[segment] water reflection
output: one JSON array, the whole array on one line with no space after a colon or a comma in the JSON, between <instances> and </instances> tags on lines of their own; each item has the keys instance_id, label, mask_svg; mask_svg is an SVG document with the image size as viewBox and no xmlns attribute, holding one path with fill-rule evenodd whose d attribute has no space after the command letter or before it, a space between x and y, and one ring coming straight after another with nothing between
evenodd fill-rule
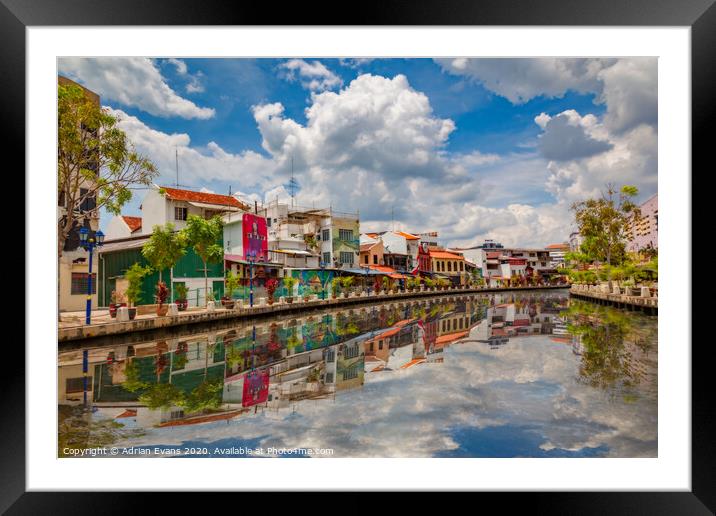
<instances>
[{"instance_id":1,"label":"water reflection","mask_svg":"<svg viewBox=\"0 0 716 516\"><path fill-rule=\"evenodd\" d=\"M213 450L241 447L309 447L334 449L333 456L411 457L420 456L656 456L656 377L657 350L656 319L567 299L565 292L541 294L500 294L463 296L389 304L274 321L215 332L127 346L78 350L59 354L60 451L106 445L154 450L178 446L201 446ZM88 408L83 409L82 351L89 359Z\"/></svg>"}]
</instances>

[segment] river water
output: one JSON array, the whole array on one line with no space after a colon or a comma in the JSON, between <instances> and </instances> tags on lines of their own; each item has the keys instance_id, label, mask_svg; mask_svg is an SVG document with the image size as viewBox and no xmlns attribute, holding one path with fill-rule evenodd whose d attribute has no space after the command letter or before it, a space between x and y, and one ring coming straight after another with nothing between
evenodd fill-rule
<instances>
[{"instance_id":1,"label":"river water","mask_svg":"<svg viewBox=\"0 0 716 516\"><path fill-rule=\"evenodd\" d=\"M58 455L62 457L95 456L350 457L657 457L657 318L569 299L567 291L553 291L462 295L374 305L240 325L218 331L180 335L164 340L60 352L58 363ZM83 380L83 354L87 361L88 377L86 391Z\"/></svg>"}]
</instances>

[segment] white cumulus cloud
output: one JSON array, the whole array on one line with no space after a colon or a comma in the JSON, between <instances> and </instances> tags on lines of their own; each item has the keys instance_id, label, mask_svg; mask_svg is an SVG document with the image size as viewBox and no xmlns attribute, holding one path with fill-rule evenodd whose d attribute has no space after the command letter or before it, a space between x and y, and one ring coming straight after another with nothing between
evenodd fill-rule
<instances>
[{"instance_id":1,"label":"white cumulus cloud","mask_svg":"<svg viewBox=\"0 0 716 516\"><path fill-rule=\"evenodd\" d=\"M139 57L108 57L94 58L66 57L58 59L59 72L80 83L99 94L102 99L115 101L127 106L136 107L154 116L167 117L179 117L189 119L208 119L214 117L215 111L211 108L198 106L193 102L177 94L166 82L155 63L151 59ZM182 65L187 66L184 62L173 63L181 73Z\"/></svg>"},{"instance_id":2,"label":"white cumulus cloud","mask_svg":"<svg viewBox=\"0 0 716 516\"><path fill-rule=\"evenodd\" d=\"M302 59L292 59L280 65L280 67L285 73L285 77L289 80L299 80L304 88L313 91L320 91L329 90L341 86L342 82L341 78L330 70L319 61L315 60L310 63Z\"/></svg>"}]
</instances>

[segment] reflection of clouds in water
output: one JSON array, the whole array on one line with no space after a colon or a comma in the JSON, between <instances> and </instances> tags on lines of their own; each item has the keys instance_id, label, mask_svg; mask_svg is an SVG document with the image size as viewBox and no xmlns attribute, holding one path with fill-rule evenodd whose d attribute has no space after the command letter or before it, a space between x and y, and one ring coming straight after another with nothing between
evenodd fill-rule
<instances>
[{"instance_id":1,"label":"reflection of clouds in water","mask_svg":"<svg viewBox=\"0 0 716 516\"><path fill-rule=\"evenodd\" d=\"M187 441L210 443L232 438L237 446L246 441L258 439L262 447L307 447L334 448L336 456L363 457L407 457L430 456L457 449L465 443L458 442L459 429L493 429L498 435L500 427L528 427L540 443L534 445L534 454L557 449L575 452L592 449L606 450L607 455L624 457L655 456L657 435L656 400L638 399L631 403L577 381L579 357L575 356L568 345L553 342L546 335L512 339L499 349L490 349L487 344L475 342L456 344L444 351L444 364L421 364L406 370L368 374L363 388L337 394L335 399L302 401L295 411L269 412L225 422L167 429L147 429L147 435L130 445L177 444Z\"/></svg>"}]
</instances>

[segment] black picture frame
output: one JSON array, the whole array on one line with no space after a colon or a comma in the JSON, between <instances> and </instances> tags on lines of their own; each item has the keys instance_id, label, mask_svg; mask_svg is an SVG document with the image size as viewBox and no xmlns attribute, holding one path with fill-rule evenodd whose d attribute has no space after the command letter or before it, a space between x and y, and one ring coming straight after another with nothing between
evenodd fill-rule
<instances>
[{"instance_id":1,"label":"black picture frame","mask_svg":"<svg viewBox=\"0 0 716 516\"><path fill-rule=\"evenodd\" d=\"M716 117L716 7L713 0L563 0L541 1L500 0L473 2L455 0L414 2L383 0L372 5L362 2L360 8L347 11L327 2L296 3L230 2L207 0L155 0L151 2L136 0L0 0L0 68L3 84L0 99L6 132L4 143L7 149L24 149L25 127L25 30L27 26L103 25L460 25L687 26L691 27L692 58L692 169L706 168L710 147L708 126ZM714 468L714 448L713 409L709 399L707 346L692 348L692 490L688 492L623 492L487 494L500 504L500 511L529 503L530 513L619 514L712 514L716 507ZM111 493L109 502L106 493L51 493L25 492L25 366L25 352L8 340L4 350L7 366L3 378L3 415L0 427L0 509L8 514L80 514L140 511L146 502L133 494ZM687 351L691 334L685 331L685 341L665 344L682 346ZM24 153L13 152L19 159L18 167L24 167Z\"/></svg>"}]
</instances>

